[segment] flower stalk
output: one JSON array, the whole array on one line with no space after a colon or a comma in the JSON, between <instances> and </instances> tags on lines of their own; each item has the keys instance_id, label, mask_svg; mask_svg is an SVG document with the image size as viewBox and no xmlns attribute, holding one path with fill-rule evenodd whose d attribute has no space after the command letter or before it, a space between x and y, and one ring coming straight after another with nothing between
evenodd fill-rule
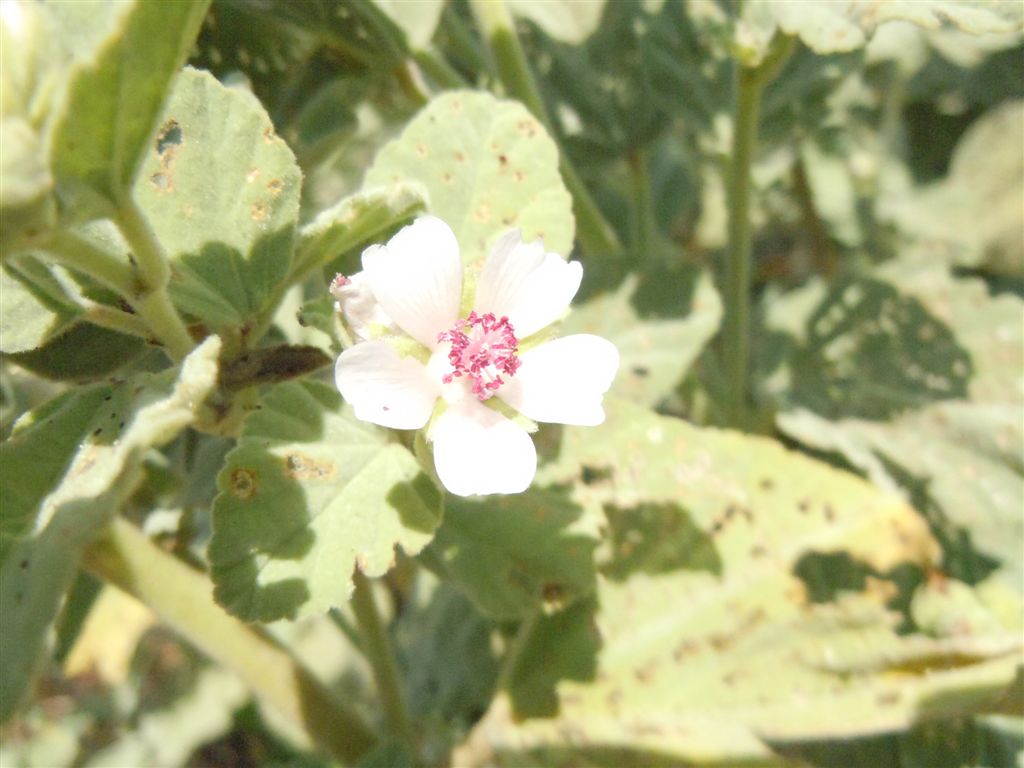
<instances>
[{"instance_id":1,"label":"flower stalk","mask_svg":"<svg viewBox=\"0 0 1024 768\"><path fill-rule=\"evenodd\" d=\"M170 267L163 249L142 213L133 201L127 200L120 207L117 224L131 248L138 279L136 295L126 297L137 313L163 345L168 355L176 362L182 360L194 348L194 342L172 302L167 289L170 277Z\"/></svg>"},{"instance_id":2,"label":"flower stalk","mask_svg":"<svg viewBox=\"0 0 1024 768\"><path fill-rule=\"evenodd\" d=\"M777 32L762 63L752 67L735 62L735 84L734 123L731 160L727 175L728 229L728 248L724 282L725 311L722 332L722 359L726 385L725 410L729 424L735 427L745 427L749 420L749 401L752 385L749 380L750 344L750 317L752 274L752 228L750 218L750 203L752 188L751 170L756 149L761 100L765 88L776 77L792 51L795 39Z\"/></svg>"},{"instance_id":3,"label":"flower stalk","mask_svg":"<svg viewBox=\"0 0 1024 768\"><path fill-rule=\"evenodd\" d=\"M164 622L213 659L236 672L264 704L285 716L338 760L347 764L355 762L375 743L375 737L359 716L350 709L300 662L267 634L228 615L212 599L212 589L208 579L156 545L132 524L117 517L106 532L85 551L83 565L94 575L130 594L151 607Z\"/></svg>"},{"instance_id":4,"label":"flower stalk","mask_svg":"<svg viewBox=\"0 0 1024 768\"><path fill-rule=\"evenodd\" d=\"M554 137L552 124L516 31L512 17L502 0L469 0L477 22L495 57L499 77L507 92L522 102ZM564 151L560 151L560 171L573 200L573 209L577 226L577 236L584 252L590 255L608 255L618 253L622 248L614 230L606 220Z\"/></svg>"},{"instance_id":5,"label":"flower stalk","mask_svg":"<svg viewBox=\"0 0 1024 768\"><path fill-rule=\"evenodd\" d=\"M418 754L416 735L405 702L393 649L378 610L369 579L357 568L353 574L354 591L351 600L351 606L358 624L362 642L361 647L371 665L383 709L392 730L404 743L409 754L415 758Z\"/></svg>"}]
</instances>

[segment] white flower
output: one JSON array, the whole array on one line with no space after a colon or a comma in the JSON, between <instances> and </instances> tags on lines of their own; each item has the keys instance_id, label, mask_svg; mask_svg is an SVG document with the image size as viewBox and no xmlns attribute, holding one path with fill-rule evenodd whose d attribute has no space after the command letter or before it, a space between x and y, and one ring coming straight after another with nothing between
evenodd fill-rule
<instances>
[{"instance_id":1,"label":"white flower","mask_svg":"<svg viewBox=\"0 0 1024 768\"><path fill-rule=\"evenodd\" d=\"M524 244L517 229L498 240L479 275L471 311L461 318L463 271L458 244L451 229L439 219L425 215L400 231L385 245L371 246L362 255L363 271L351 279L360 290L369 289L378 307L358 300L352 325L365 324L365 317L383 318L427 349L422 361L414 355L401 355L391 337L363 340L341 354L336 366L336 385L360 419L394 429L419 429L431 422L427 437L433 442L435 467L440 480L451 493L462 495L521 492L529 486L536 472L537 454L528 432L494 406L494 397L532 421L592 426L604 422L602 399L617 372L619 357L616 347L604 338L583 334L532 344L530 338L564 315L581 282L582 266L545 251L540 241ZM338 298L342 311L348 311L344 298Z\"/></svg>"}]
</instances>

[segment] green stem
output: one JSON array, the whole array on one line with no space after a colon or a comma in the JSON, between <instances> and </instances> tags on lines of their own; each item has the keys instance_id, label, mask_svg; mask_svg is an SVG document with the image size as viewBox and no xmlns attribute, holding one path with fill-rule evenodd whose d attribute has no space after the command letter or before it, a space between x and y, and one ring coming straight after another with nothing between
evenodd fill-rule
<instances>
[{"instance_id":1,"label":"green stem","mask_svg":"<svg viewBox=\"0 0 1024 768\"><path fill-rule=\"evenodd\" d=\"M124 200L119 210L117 224L131 248L138 279L139 290L136 295L127 297L138 315L148 326L174 361L180 361L194 348L194 342L171 300L166 288L170 278L170 266L162 247L142 213L133 200Z\"/></svg>"},{"instance_id":2,"label":"green stem","mask_svg":"<svg viewBox=\"0 0 1024 768\"><path fill-rule=\"evenodd\" d=\"M83 318L88 322L118 332L139 337L148 340L152 339L149 327L140 318L135 315L115 309L104 304L89 302L85 307L85 312Z\"/></svg>"},{"instance_id":3,"label":"green stem","mask_svg":"<svg viewBox=\"0 0 1024 768\"><path fill-rule=\"evenodd\" d=\"M401 688L397 665L388 635L379 615L370 581L357 568L353 574L354 590L351 600L351 605L361 632L363 650L372 667L378 691L385 714L394 733L404 741L411 757L417 757L416 738L411 719L408 713Z\"/></svg>"},{"instance_id":4,"label":"green stem","mask_svg":"<svg viewBox=\"0 0 1024 768\"><path fill-rule=\"evenodd\" d=\"M496 61L499 76L507 92L522 102L545 127L550 135L555 136L551 121L538 89L524 51L517 35L512 17L502 0L469 0L483 35L491 47ZM621 245L611 225L607 222L564 152L560 152L560 169L566 185L573 199L573 208L576 219L578 239L585 253L595 255L609 255L621 251Z\"/></svg>"},{"instance_id":5,"label":"green stem","mask_svg":"<svg viewBox=\"0 0 1024 768\"><path fill-rule=\"evenodd\" d=\"M264 633L228 615L213 601L211 585L205 576L189 567L154 544L134 526L118 517L103 536L86 550L83 564L93 574L136 597L151 607L163 621L212 658L236 672L266 706L276 710L305 731L308 736L342 762L353 763L375 743L375 737L359 716L284 648Z\"/></svg>"},{"instance_id":6,"label":"green stem","mask_svg":"<svg viewBox=\"0 0 1024 768\"><path fill-rule=\"evenodd\" d=\"M777 33L763 62L754 68L735 63L736 73L732 156L727 178L728 228L728 251L724 282L725 313L722 331L722 354L726 385L725 411L731 427L745 427L749 420L749 402L750 308L752 277L752 230L750 218L751 171L756 148L761 99L765 87L776 76L792 50L793 38Z\"/></svg>"},{"instance_id":7,"label":"green stem","mask_svg":"<svg viewBox=\"0 0 1024 768\"><path fill-rule=\"evenodd\" d=\"M77 234L67 230L55 230L40 246L57 264L94 279L127 299L133 296L138 289L137 279L128 263Z\"/></svg>"},{"instance_id":8,"label":"green stem","mask_svg":"<svg viewBox=\"0 0 1024 768\"><path fill-rule=\"evenodd\" d=\"M468 88L468 83L456 69L450 65L446 59L435 49L425 49L427 50L416 51L414 55L415 60L425 74L443 88L448 89Z\"/></svg>"},{"instance_id":9,"label":"green stem","mask_svg":"<svg viewBox=\"0 0 1024 768\"><path fill-rule=\"evenodd\" d=\"M497 690L508 690L510 681L516 672L524 650L542 614L540 607L536 609L522 620L506 650L503 659L497 682Z\"/></svg>"},{"instance_id":10,"label":"green stem","mask_svg":"<svg viewBox=\"0 0 1024 768\"><path fill-rule=\"evenodd\" d=\"M656 226L653 205L647 153L643 150L637 150L629 155L628 160L633 189L632 202L631 247L635 258L638 262L649 257L655 242Z\"/></svg>"},{"instance_id":11,"label":"green stem","mask_svg":"<svg viewBox=\"0 0 1024 768\"><path fill-rule=\"evenodd\" d=\"M394 74L403 91L418 108L424 105L430 100L430 94L416 60L407 57L395 69Z\"/></svg>"}]
</instances>

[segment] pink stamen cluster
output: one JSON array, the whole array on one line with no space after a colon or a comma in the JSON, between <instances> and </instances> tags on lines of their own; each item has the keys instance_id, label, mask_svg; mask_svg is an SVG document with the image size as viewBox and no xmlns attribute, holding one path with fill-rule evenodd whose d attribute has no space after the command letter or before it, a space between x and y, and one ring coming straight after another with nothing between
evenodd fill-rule
<instances>
[{"instance_id":1,"label":"pink stamen cluster","mask_svg":"<svg viewBox=\"0 0 1024 768\"><path fill-rule=\"evenodd\" d=\"M439 334L438 342L450 342L451 347L448 358L453 370L442 378L445 384L451 383L456 377L467 376L473 380L472 390L480 400L487 400L505 381L502 374L511 377L522 363L517 356L518 340L507 317L496 318L492 313L479 315L473 310L467 317L456 322L452 329Z\"/></svg>"}]
</instances>

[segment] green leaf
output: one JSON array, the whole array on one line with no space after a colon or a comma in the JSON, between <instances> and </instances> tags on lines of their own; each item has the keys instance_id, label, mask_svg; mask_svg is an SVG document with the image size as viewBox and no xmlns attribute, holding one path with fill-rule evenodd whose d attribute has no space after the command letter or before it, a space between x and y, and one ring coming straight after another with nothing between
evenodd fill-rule
<instances>
[{"instance_id":1,"label":"green leaf","mask_svg":"<svg viewBox=\"0 0 1024 768\"><path fill-rule=\"evenodd\" d=\"M936 524L946 540L947 570L972 583L999 566L1007 582L1019 590L1022 576L1021 545L1024 540L1024 522L1020 515L1020 500L1024 491L1024 437L1021 414L1024 397L1019 378L1024 365L1024 330L1021 326L1024 302L1010 294L991 297L983 283L974 279L953 279L941 264L935 264L931 247L916 262L908 258L892 262L879 275L900 286L939 318L949 322L958 342L969 352L973 371L959 399L923 403L886 421L852 418L833 419L799 392L777 421L782 431L814 448L836 451L880 485L891 488L903 487L925 508L936 506ZM789 313L789 323L799 325L800 312L786 309L784 301L773 306L776 320ZM965 532L970 540L960 541Z\"/></svg>"},{"instance_id":2,"label":"green leaf","mask_svg":"<svg viewBox=\"0 0 1024 768\"><path fill-rule=\"evenodd\" d=\"M550 764L573 754L602 765L744 764L775 759L767 744L902 729L919 718L973 710L995 700L1012 680L1019 662L1020 634L1002 629L983 638L939 638L898 632L900 617L886 606L898 587L887 580L911 565L930 566L939 552L924 520L905 503L849 474L787 450L771 440L694 426L613 400L607 403L608 419L599 431L566 431L557 461L543 469L539 482L576 484L578 496L607 510L611 524L623 531L599 557L605 575L598 578L596 626L601 645L589 679L576 656L550 665L548 673L563 672L557 687L558 717L517 723L507 701L499 698L469 741L475 753L498 765ZM856 588L836 592L834 601L816 601L800 575L803 563L828 553L849 558L876 576ZM543 644L586 631L592 617L580 609L576 627L557 626L531 642ZM536 664L525 664L510 679L510 690L536 676Z\"/></svg>"},{"instance_id":3,"label":"green leaf","mask_svg":"<svg viewBox=\"0 0 1024 768\"><path fill-rule=\"evenodd\" d=\"M305 272L314 265L321 266L392 228L398 223L411 217L426 206L426 193L421 185L414 183L400 183L388 187L367 189L344 198L334 205L322 211L311 221L302 227L299 234L297 272Z\"/></svg>"},{"instance_id":4,"label":"green leaf","mask_svg":"<svg viewBox=\"0 0 1024 768\"><path fill-rule=\"evenodd\" d=\"M255 97L243 90L226 88L208 74L187 68L177 79L173 93L160 118L160 130L146 158L134 189L135 197L172 261L171 297L179 308L216 328L228 325L241 325L259 312L290 269L293 234L298 215L301 174L288 147L274 132L271 122Z\"/></svg>"},{"instance_id":5,"label":"green leaf","mask_svg":"<svg viewBox=\"0 0 1024 768\"><path fill-rule=\"evenodd\" d=\"M120 333L88 323L76 322L40 347L12 356L12 360L22 367L42 377L57 381L86 382L106 377L140 356L147 348L145 341L138 337Z\"/></svg>"},{"instance_id":6,"label":"green leaf","mask_svg":"<svg viewBox=\"0 0 1024 768\"><path fill-rule=\"evenodd\" d=\"M1024 142L1024 100L1006 102L982 116L967 130L954 151L948 176L941 181L910 193L904 188L894 189L878 201L878 210L894 220L905 231L916 238L932 240L941 239L951 242L955 263L1001 274L1024 276L1024 178L1024 154L1019 150Z\"/></svg>"},{"instance_id":7,"label":"green leaf","mask_svg":"<svg viewBox=\"0 0 1024 768\"><path fill-rule=\"evenodd\" d=\"M810 300L812 291L818 300L809 316L800 320L799 345L790 355L790 373L784 391L781 382L770 384L781 391L779 396L804 405L825 415L885 419L907 408L966 396L972 368L971 357L945 322L914 297L903 294L887 282L870 276L837 278L828 288L811 283L802 290L802 301ZM772 304L771 310L777 317L785 313L785 304Z\"/></svg>"},{"instance_id":8,"label":"green leaf","mask_svg":"<svg viewBox=\"0 0 1024 768\"><path fill-rule=\"evenodd\" d=\"M193 687L167 705L153 711L139 713L131 730L127 730L110 744L94 753L84 765L97 767L118 765L152 765L169 766L186 765L195 750L231 730L234 723L234 714L249 699L249 689L235 673L220 667L210 667L198 672Z\"/></svg>"},{"instance_id":9,"label":"green leaf","mask_svg":"<svg viewBox=\"0 0 1024 768\"><path fill-rule=\"evenodd\" d=\"M474 721L489 703L498 674L498 662L490 639L495 626L482 616L461 592L444 582L436 582L426 570L416 575L414 594L394 624L396 653L403 671L402 677L411 714L427 721L438 719L448 727L454 721L464 726Z\"/></svg>"},{"instance_id":10,"label":"green leaf","mask_svg":"<svg viewBox=\"0 0 1024 768\"><path fill-rule=\"evenodd\" d=\"M1020 29L1021 9L1014 3L979 4L968 0L892 0L883 4L860 0L840 4L824 0L814 0L797 5L780 0L765 0L744 6L737 44L745 63L756 64L766 51L768 42L776 29L800 38L802 42L817 53L826 54L852 50L863 47L880 24L893 21L911 22L925 29L933 30L950 26L975 35L1011 32Z\"/></svg>"},{"instance_id":11,"label":"green leaf","mask_svg":"<svg viewBox=\"0 0 1024 768\"><path fill-rule=\"evenodd\" d=\"M265 621L325 611L346 601L352 589L350 578L355 566L371 577L385 574L394 562L396 544L409 554L416 554L429 542L440 520L440 494L410 453L375 428L357 421L343 407L335 388L312 382L280 384L248 420L237 447L229 453L219 477L213 512L214 535L208 550L217 601L233 614L250 621Z\"/></svg>"},{"instance_id":12,"label":"green leaf","mask_svg":"<svg viewBox=\"0 0 1024 768\"><path fill-rule=\"evenodd\" d=\"M149 448L166 443L195 419L196 412L216 383L219 340L212 336L183 362L177 381L166 374L145 375L112 387L97 387L67 394L21 419L10 439L2 445L3 502L0 506L4 552L0 573L0 609L5 617L1 633L6 660L0 671L0 718L6 718L17 704L30 677L45 632L57 612L61 598L73 580L82 551L108 523L133 490L141 475L142 458Z\"/></svg>"},{"instance_id":13,"label":"green leaf","mask_svg":"<svg viewBox=\"0 0 1024 768\"><path fill-rule=\"evenodd\" d=\"M461 91L445 93L435 98L411 121L400 137L382 148L366 177L365 185L383 187L406 181L420 182L429 194L429 210L451 226L461 246L463 262L468 269L479 266L494 241L509 228L520 227L527 242L542 236L546 250L567 255L573 246L573 222L570 197L558 172L558 149L537 120L520 103L498 100L488 94Z\"/></svg>"},{"instance_id":14,"label":"green leaf","mask_svg":"<svg viewBox=\"0 0 1024 768\"><path fill-rule=\"evenodd\" d=\"M40 147L39 138L28 122L20 118L4 116L0 120L0 199L6 223L10 221L9 216L34 203L52 187L52 180Z\"/></svg>"},{"instance_id":15,"label":"green leaf","mask_svg":"<svg viewBox=\"0 0 1024 768\"><path fill-rule=\"evenodd\" d=\"M253 3L216 2L211 5L201 29L189 63L199 69L208 71L224 83L243 74L260 101L272 115L278 114L278 110L295 98L294 88L297 79L302 80L305 68L317 65L312 59L318 47L317 40L290 25L283 24L273 16L253 13ZM317 67L316 76L321 77L324 71Z\"/></svg>"},{"instance_id":16,"label":"green leaf","mask_svg":"<svg viewBox=\"0 0 1024 768\"><path fill-rule=\"evenodd\" d=\"M438 24L445 4L443 0L420 0L420 2L410 3L399 0L372 0L374 4L393 22L400 28L405 35L409 47L415 51L423 50L428 47Z\"/></svg>"},{"instance_id":17,"label":"green leaf","mask_svg":"<svg viewBox=\"0 0 1024 768\"><path fill-rule=\"evenodd\" d=\"M688 271L670 274L650 273L641 278L631 276L612 292L602 293L575 307L563 325L562 335L573 333L591 333L607 338L615 344L620 354L620 368L611 391L634 402L653 407L673 392L709 340L718 330L722 309L718 294L706 272Z\"/></svg>"},{"instance_id":18,"label":"green leaf","mask_svg":"<svg viewBox=\"0 0 1024 768\"><path fill-rule=\"evenodd\" d=\"M22 260L18 265L6 264L0 268L0 352L15 353L36 349L69 326L77 312L59 284L46 269L34 261Z\"/></svg>"},{"instance_id":19,"label":"green leaf","mask_svg":"<svg viewBox=\"0 0 1024 768\"><path fill-rule=\"evenodd\" d=\"M669 2L656 9L635 1L606 3L598 26L582 45L571 45L552 29L542 24L543 31L523 36L529 57L543 63L539 84L561 142L581 169L594 169L604 161L625 159L663 135L675 117L688 126L710 129L715 114L727 108L730 89L726 63L714 49L715 34L699 28L683 3ZM537 15L569 4L527 2L521 3ZM571 12L583 15L598 3L573 3Z\"/></svg>"},{"instance_id":20,"label":"green leaf","mask_svg":"<svg viewBox=\"0 0 1024 768\"><path fill-rule=\"evenodd\" d=\"M146 146L153 133L171 81L184 62L197 34L209 0L185 0L171 3L136 2L118 17L118 28L97 53L94 61L81 63L71 78L67 97L53 137L52 161L55 175L60 181L84 182L109 199L116 200L131 187Z\"/></svg>"},{"instance_id":21,"label":"green leaf","mask_svg":"<svg viewBox=\"0 0 1024 768\"><path fill-rule=\"evenodd\" d=\"M516 619L529 615L539 609L557 610L592 591L594 586L593 550L597 544L601 515L590 513L572 501L564 490L533 488L522 494L477 500L450 497L446 505L444 522L438 530L429 553L443 565L446 578L463 590L483 613L495 619Z\"/></svg>"},{"instance_id":22,"label":"green leaf","mask_svg":"<svg viewBox=\"0 0 1024 768\"><path fill-rule=\"evenodd\" d=\"M550 0L540 3L529 0L509 0L506 4L514 15L531 20L539 26L550 36L563 42L579 45L598 29L605 6L605 0L594 0L590 2L575 2L571 0Z\"/></svg>"}]
</instances>

